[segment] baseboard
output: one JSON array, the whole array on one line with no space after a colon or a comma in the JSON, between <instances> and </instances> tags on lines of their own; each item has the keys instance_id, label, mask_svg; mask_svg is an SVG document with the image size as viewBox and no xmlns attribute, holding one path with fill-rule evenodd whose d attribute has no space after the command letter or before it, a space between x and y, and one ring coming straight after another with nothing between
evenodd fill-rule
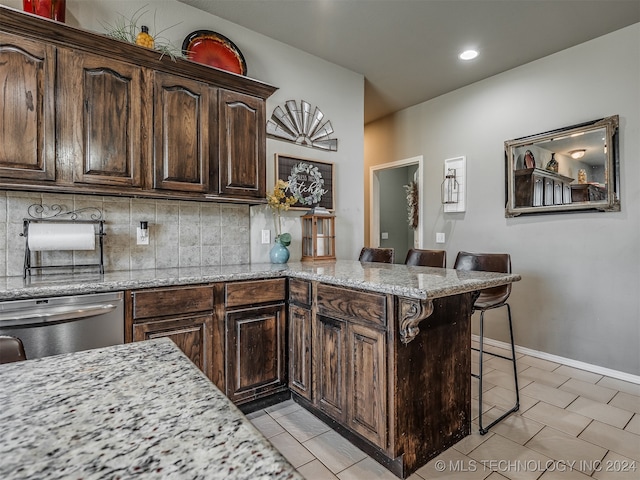
<instances>
[{"instance_id":1,"label":"baseboard","mask_svg":"<svg viewBox=\"0 0 640 480\"><path fill-rule=\"evenodd\" d=\"M515 345L516 352L557 363L598 374L640 385L640 376L635 375L575 360ZM508 343L484 337L484 343L486 344L509 350L511 345ZM478 335L472 334L472 340L479 341Z\"/></svg>"}]
</instances>

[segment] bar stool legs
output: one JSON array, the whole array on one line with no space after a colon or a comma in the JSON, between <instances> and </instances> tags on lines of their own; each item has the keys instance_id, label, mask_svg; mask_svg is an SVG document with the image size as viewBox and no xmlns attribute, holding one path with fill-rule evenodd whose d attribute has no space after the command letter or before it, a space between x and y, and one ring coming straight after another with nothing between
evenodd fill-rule
<instances>
[{"instance_id":1,"label":"bar stool legs","mask_svg":"<svg viewBox=\"0 0 640 480\"><path fill-rule=\"evenodd\" d=\"M510 307L508 303L502 304L507 307L511 349L512 356L508 357L500 354L489 352L484 352L484 347L483 343L484 337L484 314L487 309L481 309L480 320L480 325L479 348L471 348L479 352L479 374L472 374L473 377L478 378L479 382L479 431L481 435L486 434L492 426L499 422L512 413L519 410L519 393L517 373L515 349L513 331ZM482 416L483 378L483 357L485 353L492 356L502 358L511 361L513 365L514 381L515 385L516 401L514 406L509 410L489 424L487 427L483 427Z\"/></svg>"}]
</instances>

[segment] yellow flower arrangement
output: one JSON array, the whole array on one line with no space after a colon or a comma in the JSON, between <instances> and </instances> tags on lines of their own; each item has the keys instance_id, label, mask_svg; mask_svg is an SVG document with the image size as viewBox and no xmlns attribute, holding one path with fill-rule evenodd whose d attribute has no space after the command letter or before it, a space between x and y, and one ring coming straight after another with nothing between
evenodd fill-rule
<instances>
[{"instance_id":1,"label":"yellow flower arrangement","mask_svg":"<svg viewBox=\"0 0 640 480\"><path fill-rule=\"evenodd\" d=\"M289 183L280 179L275 184L273 191L267 192L266 198L268 207L271 209L274 217L274 222L276 233L276 237L275 241L280 243L284 246L290 245L291 241L291 235L288 233L281 233L281 212L289 210L289 209L297 200L297 196L286 196L285 192L288 187Z\"/></svg>"}]
</instances>

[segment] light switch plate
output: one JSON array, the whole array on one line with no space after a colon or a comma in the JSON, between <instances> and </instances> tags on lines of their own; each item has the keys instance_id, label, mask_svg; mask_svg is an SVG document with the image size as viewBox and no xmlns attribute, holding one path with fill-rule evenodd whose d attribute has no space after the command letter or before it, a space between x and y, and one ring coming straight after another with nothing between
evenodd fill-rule
<instances>
[{"instance_id":1,"label":"light switch plate","mask_svg":"<svg viewBox=\"0 0 640 480\"><path fill-rule=\"evenodd\" d=\"M445 243L445 233L441 232L437 232L436 235L436 243Z\"/></svg>"},{"instance_id":2,"label":"light switch plate","mask_svg":"<svg viewBox=\"0 0 640 480\"><path fill-rule=\"evenodd\" d=\"M382 232L381 234L381 238L382 240L386 240L390 237L389 236L388 232Z\"/></svg>"},{"instance_id":3,"label":"light switch plate","mask_svg":"<svg viewBox=\"0 0 640 480\"><path fill-rule=\"evenodd\" d=\"M261 241L262 244L269 244L270 242L270 230L262 230L261 232L262 236Z\"/></svg>"}]
</instances>

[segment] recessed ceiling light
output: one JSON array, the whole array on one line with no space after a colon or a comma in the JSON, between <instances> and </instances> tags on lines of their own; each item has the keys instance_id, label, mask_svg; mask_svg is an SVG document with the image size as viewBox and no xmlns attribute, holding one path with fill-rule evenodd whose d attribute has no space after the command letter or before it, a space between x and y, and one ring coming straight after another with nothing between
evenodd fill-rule
<instances>
[{"instance_id":1,"label":"recessed ceiling light","mask_svg":"<svg viewBox=\"0 0 640 480\"><path fill-rule=\"evenodd\" d=\"M479 53L475 50L466 50L459 54L459 58L463 60L471 60L477 57Z\"/></svg>"}]
</instances>

